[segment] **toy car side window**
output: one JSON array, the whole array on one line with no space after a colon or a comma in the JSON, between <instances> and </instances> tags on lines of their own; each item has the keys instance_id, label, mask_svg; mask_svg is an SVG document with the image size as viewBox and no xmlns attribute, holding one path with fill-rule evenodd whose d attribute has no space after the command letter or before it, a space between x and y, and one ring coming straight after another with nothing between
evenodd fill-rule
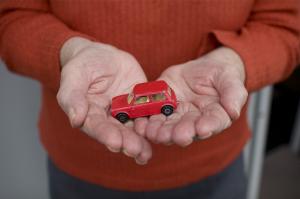
<instances>
[{"instance_id":1,"label":"toy car side window","mask_svg":"<svg viewBox=\"0 0 300 199\"><path fill-rule=\"evenodd\" d=\"M166 100L166 97L164 93L156 93L158 94L153 94L152 97L152 101L155 101L153 102L158 101L162 101Z\"/></svg>"},{"instance_id":2,"label":"toy car side window","mask_svg":"<svg viewBox=\"0 0 300 199\"><path fill-rule=\"evenodd\" d=\"M127 98L128 105L129 104L133 101L132 100L134 97L133 93L130 93Z\"/></svg>"},{"instance_id":3,"label":"toy car side window","mask_svg":"<svg viewBox=\"0 0 300 199\"><path fill-rule=\"evenodd\" d=\"M135 104L141 104L149 102L149 97L147 96L139 96L141 97L137 97L134 103Z\"/></svg>"}]
</instances>

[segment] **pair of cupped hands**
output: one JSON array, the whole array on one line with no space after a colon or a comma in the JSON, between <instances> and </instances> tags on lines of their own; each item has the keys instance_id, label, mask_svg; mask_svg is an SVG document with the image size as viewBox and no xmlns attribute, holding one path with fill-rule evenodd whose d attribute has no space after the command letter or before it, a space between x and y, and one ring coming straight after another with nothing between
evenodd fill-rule
<instances>
[{"instance_id":1,"label":"pair of cupped hands","mask_svg":"<svg viewBox=\"0 0 300 199\"><path fill-rule=\"evenodd\" d=\"M168 67L158 79L166 81L175 92L179 103L177 108L172 115L167 117L162 114L139 118L123 124L111 116L109 108L113 97L119 95L129 93L137 83L147 82L147 79L141 67L134 57L128 53L109 45L91 41L80 37L73 37L65 42L60 52L60 59L62 67L61 74L61 82L57 98L59 104L69 118L72 127L79 128L88 135L104 145L112 152L122 152L126 155L135 159L137 164L146 164L153 154L149 141L162 144L176 144L184 147L189 145L196 139L206 139L213 135L221 132L232 124L239 116L241 110L247 99L247 92L244 86L245 76L244 66L239 56L231 49L224 47L220 47L197 59L181 64Z\"/></svg>"}]
</instances>

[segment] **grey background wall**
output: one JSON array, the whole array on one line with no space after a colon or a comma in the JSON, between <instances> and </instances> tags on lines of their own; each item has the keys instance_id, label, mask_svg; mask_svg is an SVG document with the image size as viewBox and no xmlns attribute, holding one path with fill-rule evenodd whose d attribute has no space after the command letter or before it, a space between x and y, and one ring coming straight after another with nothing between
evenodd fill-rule
<instances>
[{"instance_id":1,"label":"grey background wall","mask_svg":"<svg viewBox=\"0 0 300 199\"><path fill-rule=\"evenodd\" d=\"M0 199L48 199L46 165L46 155L39 141L37 126L40 102L40 90L39 85L36 81L10 73L5 67L3 63L0 60Z\"/></svg>"}]
</instances>

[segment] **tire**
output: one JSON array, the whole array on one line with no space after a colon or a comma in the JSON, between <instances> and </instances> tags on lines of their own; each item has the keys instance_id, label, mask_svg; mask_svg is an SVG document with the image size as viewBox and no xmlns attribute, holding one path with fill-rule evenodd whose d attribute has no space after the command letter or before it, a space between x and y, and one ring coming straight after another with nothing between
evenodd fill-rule
<instances>
[{"instance_id":1,"label":"tire","mask_svg":"<svg viewBox=\"0 0 300 199\"><path fill-rule=\"evenodd\" d=\"M170 105L166 105L162 107L161 112L163 114L166 116L168 116L172 114L173 112L173 107Z\"/></svg>"},{"instance_id":2,"label":"tire","mask_svg":"<svg viewBox=\"0 0 300 199\"><path fill-rule=\"evenodd\" d=\"M119 113L116 115L116 119L122 123L126 123L129 119L129 118L128 114L124 113Z\"/></svg>"}]
</instances>

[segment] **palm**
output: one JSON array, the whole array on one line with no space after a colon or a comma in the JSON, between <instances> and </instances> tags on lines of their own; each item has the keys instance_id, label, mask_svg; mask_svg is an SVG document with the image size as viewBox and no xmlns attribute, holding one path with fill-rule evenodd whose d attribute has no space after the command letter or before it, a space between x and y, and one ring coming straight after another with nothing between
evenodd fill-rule
<instances>
[{"instance_id":1,"label":"palm","mask_svg":"<svg viewBox=\"0 0 300 199\"><path fill-rule=\"evenodd\" d=\"M93 48L91 49L86 49L78 54L74 59L67 63L62 72L62 81L58 95L58 99L62 107L69 116L71 122L74 127L81 127L84 132L106 146L110 150L114 152L122 151L127 155L135 158L140 163L145 163L151 156L151 150L150 146L146 140L134 132L130 123L125 126L112 117L109 110L112 97L122 94L128 93L135 84L145 82L146 78L141 68L134 58L126 53L117 51L113 48L114 53L105 51ZM104 58L98 55L105 55ZM73 113L75 108L76 115Z\"/></svg>"},{"instance_id":2,"label":"palm","mask_svg":"<svg viewBox=\"0 0 300 199\"><path fill-rule=\"evenodd\" d=\"M84 128L85 132L90 130L88 122L93 121L100 126L105 125L105 129L110 129L110 136L115 137L119 137L120 140L122 136L112 135L115 134L119 134L119 131L125 131L132 130L132 123L129 123L125 126L119 122L111 116L110 111L111 99L115 96L128 93L136 83L146 82L146 78L144 74L141 70L136 67L131 66L130 70L125 69L124 71L116 70L112 73L103 75L102 71L100 69L99 72L95 69L95 78L92 82L88 90L87 95L87 99L89 106L86 121L86 128ZM122 148L119 140L112 139L111 144L112 150L117 150ZM131 77L129 78L123 78L125 77Z\"/></svg>"},{"instance_id":3,"label":"palm","mask_svg":"<svg viewBox=\"0 0 300 199\"><path fill-rule=\"evenodd\" d=\"M179 104L177 109L173 115L169 118L166 118L166 121L157 135L157 139L162 142L171 141L182 145L186 145L192 142L193 138L197 137L204 138L208 137L213 133L217 133L226 128L231 124L231 119L220 103L220 97L219 93L214 86L214 83L207 77L211 77L210 73L214 71L209 71L205 68L198 67L194 69L198 71L186 70L181 71L181 74L175 75L178 73L176 67L165 71L160 78L168 82L169 84L174 90L177 96ZM163 129L168 126L168 130Z\"/></svg>"},{"instance_id":4,"label":"palm","mask_svg":"<svg viewBox=\"0 0 300 199\"><path fill-rule=\"evenodd\" d=\"M246 99L245 90L243 84L243 80L239 75L235 68L230 66L226 69L224 65L217 62L202 59L193 61L180 65L172 66L163 72L160 78L166 81L174 90L178 99L178 107L174 113L168 117L163 116L162 114L153 116L147 121L141 119L137 121L136 129L139 133L144 135L153 141L161 143L169 143L173 142L180 145L185 146L191 143L195 137L202 138L206 138L214 134L222 131L230 126L232 120L237 119L240 110Z\"/></svg>"},{"instance_id":5,"label":"palm","mask_svg":"<svg viewBox=\"0 0 300 199\"><path fill-rule=\"evenodd\" d=\"M114 119L110 117L109 108L111 104L111 99L115 96L123 94L129 93L135 84L147 81L145 75L138 65L135 63L129 66L125 65L126 66L121 66L115 65L109 66L109 69L104 72L102 68L96 65L92 68L93 74L91 81L90 79L90 84L86 93L87 100L90 107L89 111L93 111L94 108L98 110L105 110L106 115L105 119L113 120L115 124ZM125 78L129 76L131 78Z\"/></svg>"}]
</instances>

